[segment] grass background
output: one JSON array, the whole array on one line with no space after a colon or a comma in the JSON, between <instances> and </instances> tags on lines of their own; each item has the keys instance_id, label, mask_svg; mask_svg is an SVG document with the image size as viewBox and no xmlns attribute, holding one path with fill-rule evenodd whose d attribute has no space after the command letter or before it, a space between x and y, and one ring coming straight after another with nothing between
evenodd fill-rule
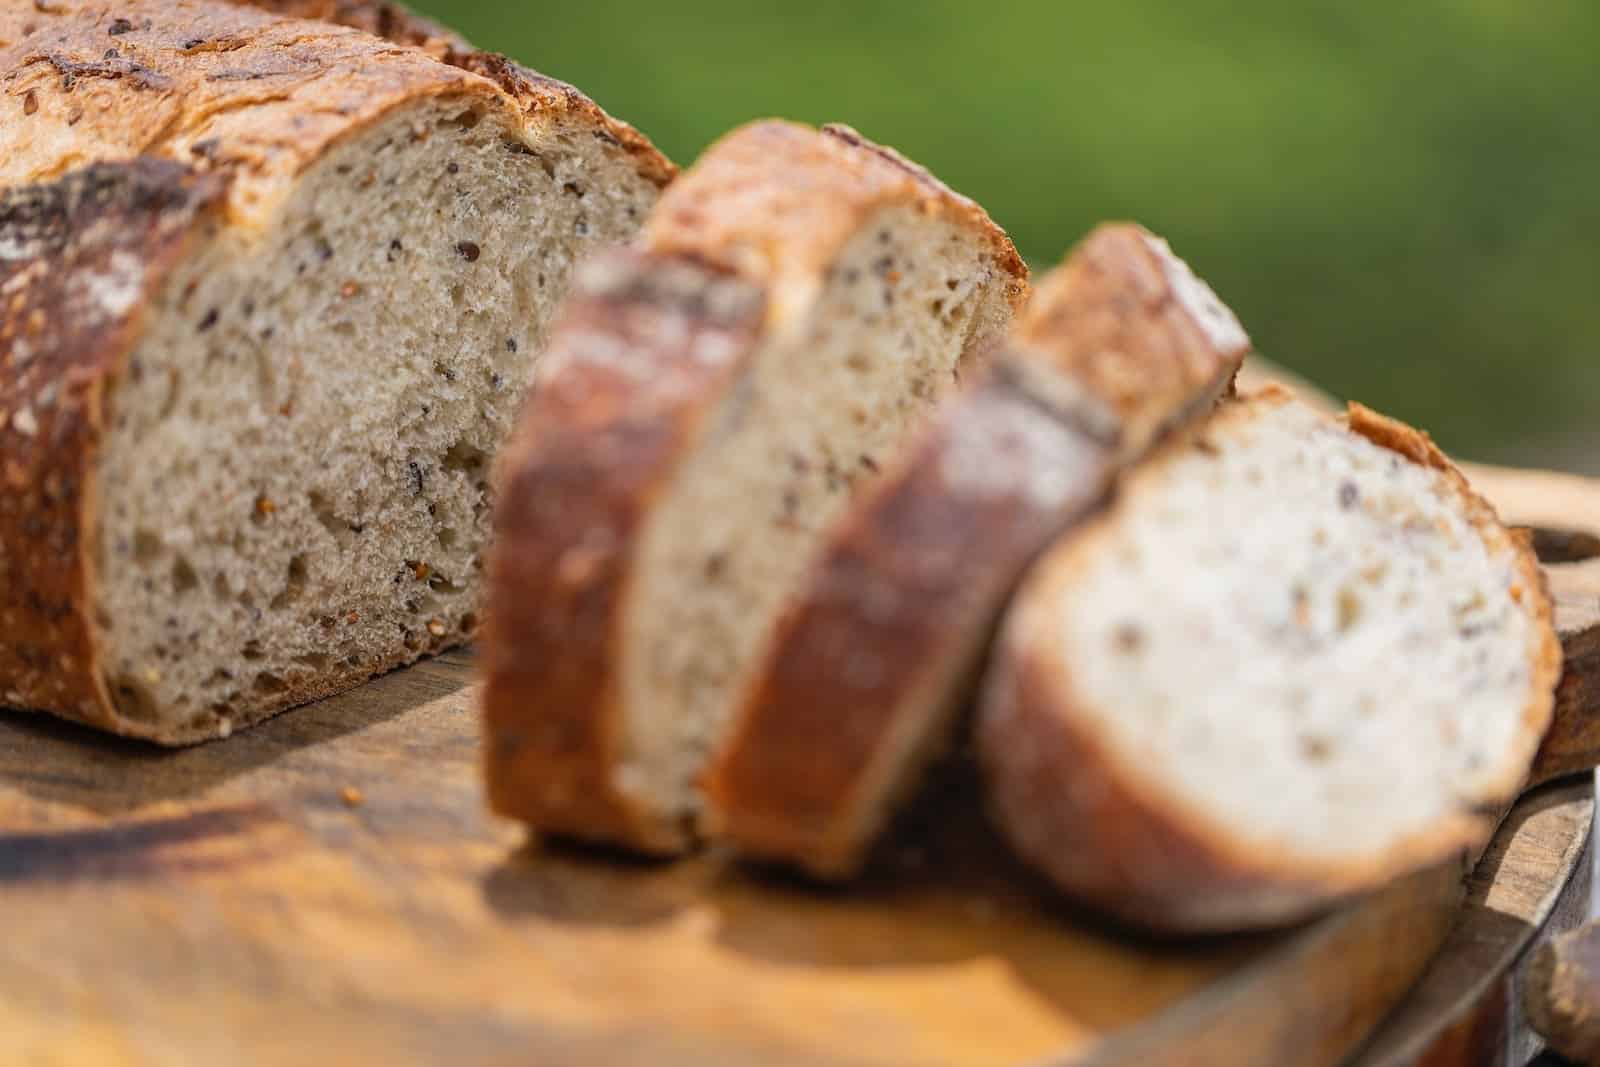
<instances>
[{"instance_id":1,"label":"grass background","mask_svg":"<svg viewBox=\"0 0 1600 1067\"><path fill-rule=\"evenodd\" d=\"M718 0L676 6L638 0L513 5L489 0L421 0L420 6L476 41L578 85L684 164L727 128L759 116L847 122L907 153L989 208L1036 268L1047 267L1100 218L1135 218L1163 233L1238 312L1263 352L1334 390L1427 427L1447 448L1476 457L1600 470L1600 434L1589 413L1600 383L1600 5L1596 0L1173 0L869 3L816 0L804 5Z\"/></svg>"}]
</instances>

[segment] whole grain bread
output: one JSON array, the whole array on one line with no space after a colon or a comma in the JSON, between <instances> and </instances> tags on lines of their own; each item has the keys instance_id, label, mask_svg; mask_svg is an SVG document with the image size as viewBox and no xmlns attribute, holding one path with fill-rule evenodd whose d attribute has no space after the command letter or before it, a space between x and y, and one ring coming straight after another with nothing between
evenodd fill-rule
<instances>
[{"instance_id":1,"label":"whole grain bread","mask_svg":"<svg viewBox=\"0 0 1600 1067\"><path fill-rule=\"evenodd\" d=\"M1174 423L1205 413L1229 386L1249 344L1234 318L1161 241L1133 224L1102 225L1039 285L991 372L947 405L896 464L860 497L828 537L761 658L706 786L717 831L742 852L803 867L821 877L854 874L900 798L914 789L928 760L949 742L1000 609L1023 569L1052 536L1092 511L1118 469Z\"/></svg>"},{"instance_id":2,"label":"whole grain bread","mask_svg":"<svg viewBox=\"0 0 1600 1067\"><path fill-rule=\"evenodd\" d=\"M630 239L673 168L576 91L486 55L450 64L355 30L194 0L38 4L4 0L0 15L0 465L0 701L171 744L211 738L472 636L481 612L479 567L489 528L488 461L506 434L575 261L591 247Z\"/></svg>"},{"instance_id":3,"label":"whole grain bread","mask_svg":"<svg viewBox=\"0 0 1600 1067\"><path fill-rule=\"evenodd\" d=\"M1296 921L1342 897L1480 848L1522 783L1549 718L1561 658L1541 573L1525 540L1509 531L1426 436L1356 405L1338 422L1274 389L1226 405L1209 425L1154 457L1128 480L1111 510L1062 540L1031 570L1007 615L977 719L976 739L995 820L1022 855L1069 894L1134 924L1167 931L1230 931Z\"/></svg>"},{"instance_id":4,"label":"whole grain bread","mask_svg":"<svg viewBox=\"0 0 1600 1067\"><path fill-rule=\"evenodd\" d=\"M540 830L669 854L693 843L699 804L695 778L719 735L747 659L798 579L806 553L822 528L890 457L930 405L999 338L1024 293L1026 269L1003 233L976 207L906 160L846 129L761 121L715 144L667 193L646 224L639 252L597 264L577 291L552 339L550 360L499 471L503 502L491 572L491 613L484 646L487 773L492 805Z\"/></svg>"}]
</instances>

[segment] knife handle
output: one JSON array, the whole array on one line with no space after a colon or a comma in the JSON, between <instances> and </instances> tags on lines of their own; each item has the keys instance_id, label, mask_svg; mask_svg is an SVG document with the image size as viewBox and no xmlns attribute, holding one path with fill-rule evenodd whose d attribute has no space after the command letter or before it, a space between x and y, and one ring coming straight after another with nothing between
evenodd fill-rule
<instances>
[{"instance_id":1,"label":"knife handle","mask_svg":"<svg viewBox=\"0 0 1600 1067\"><path fill-rule=\"evenodd\" d=\"M1552 938L1537 948L1524 976L1523 1007L1531 1026L1548 1042L1551 1049L1583 1067L1600 1067L1600 922L1592 922ZM1529 1067L1548 1067L1542 1057Z\"/></svg>"}]
</instances>

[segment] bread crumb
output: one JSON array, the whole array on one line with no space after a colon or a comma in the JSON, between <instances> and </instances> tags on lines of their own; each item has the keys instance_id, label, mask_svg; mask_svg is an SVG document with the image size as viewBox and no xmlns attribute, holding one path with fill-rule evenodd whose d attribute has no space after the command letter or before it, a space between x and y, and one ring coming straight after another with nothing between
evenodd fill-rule
<instances>
[{"instance_id":1,"label":"bread crumb","mask_svg":"<svg viewBox=\"0 0 1600 1067\"><path fill-rule=\"evenodd\" d=\"M275 503L269 498L263 495L257 498L255 504L255 509L258 515L267 516L275 513L276 509Z\"/></svg>"},{"instance_id":2,"label":"bread crumb","mask_svg":"<svg viewBox=\"0 0 1600 1067\"><path fill-rule=\"evenodd\" d=\"M442 620L435 618L427 622L427 630L435 637L442 637L446 631L446 627Z\"/></svg>"},{"instance_id":3,"label":"bread crumb","mask_svg":"<svg viewBox=\"0 0 1600 1067\"><path fill-rule=\"evenodd\" d=\"M1348 631L1359 619L1361 614L1361 601L1354 591L1347 587L1340 590L1337 597L1337 609L1338 613L1337 626L1340 632Z\"/></svg>"},{"instance_id":4,"label":"bread crumb","mask_svg":"<svg viewBox=\"0 0 1600 1067\"><path fill-rule=\"evenodd\" d=\"M356 808L362 806L364 802L364 795L360 789L354 786L346 785L340 790L340 798L345 805L350 808Z\"/></svg>"}]
</instances>

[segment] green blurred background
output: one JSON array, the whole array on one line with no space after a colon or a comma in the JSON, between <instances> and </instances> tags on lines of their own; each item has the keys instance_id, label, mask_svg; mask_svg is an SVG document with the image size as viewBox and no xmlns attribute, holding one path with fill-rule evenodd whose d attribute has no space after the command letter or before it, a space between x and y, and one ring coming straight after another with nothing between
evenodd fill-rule
<instances>
[{"instance_id":1,"label":"green blurred background","mask_svg":"<svg viewBox=\"0 0 1600 1067\"><path fill-rule=\"evenodd\" d=\"M804 5L722 0L675 6L649 0L517 5L478 0L421 0L421 7L476 41L578 85L685 165L725 129L759 116L847 122L905 152L990 209L1037 270L1051 264L1098 219L1132 217L1163 233L1238 312L1263 352L1331 389L1429 428L1447 448L1472 457L1600 471L1600 430L1591 429L1590 398L1600 387L1600 0L1170 0L870 3L818 0Z\"/></svg>"}]
</instances>

